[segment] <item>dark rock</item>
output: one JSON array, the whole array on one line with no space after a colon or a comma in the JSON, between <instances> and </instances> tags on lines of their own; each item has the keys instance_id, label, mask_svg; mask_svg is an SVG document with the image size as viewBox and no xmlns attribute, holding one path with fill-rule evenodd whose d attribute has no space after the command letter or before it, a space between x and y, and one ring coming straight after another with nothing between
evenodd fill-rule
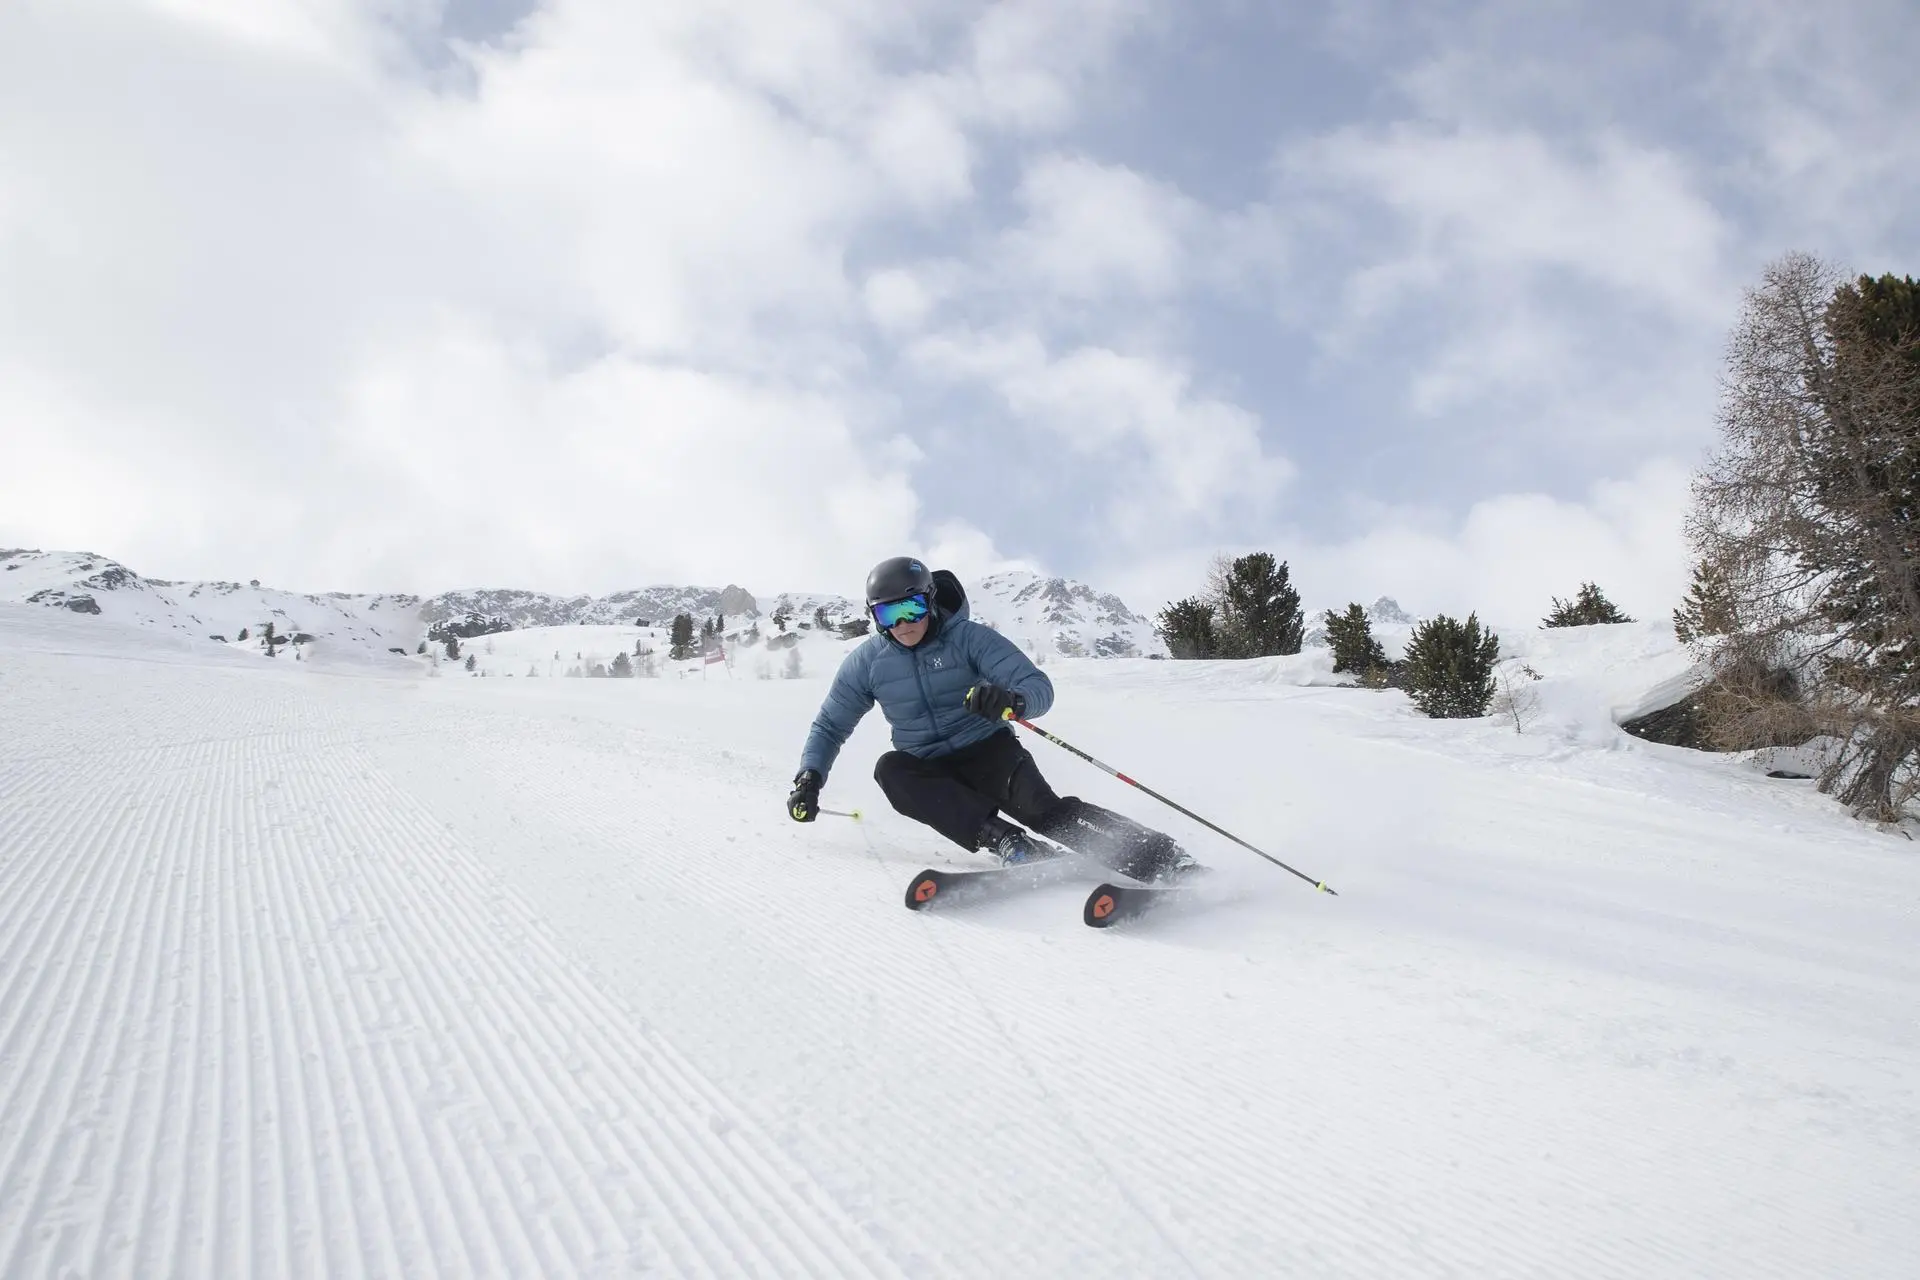
<instances>
[{"instance_id":1,"label":"dark rock","mask_svg":"<svg viewBox=\"0 0 1920 1280\"><path fill-rule=\"evenodd\" d=\"M1701 694L1696 692L1669 706L1621 723L1622 731L1647 741L1699 750L1716 750L1706 737L1704 717L1700 707Z\"/></svg>"},{"instance_id":2,"label":"dark rock","mask_svg":"<svg viewBox=\"0 0 1920 1280\"><path fill-rule=\"evenodd\" d=\"M42 605L48 607L64 607L76 613L97 615L102 612L92 597L84 594L70 596L64 589L50 588L36 593L28 597L26 603Z\"/></svg>"}]
</instances>

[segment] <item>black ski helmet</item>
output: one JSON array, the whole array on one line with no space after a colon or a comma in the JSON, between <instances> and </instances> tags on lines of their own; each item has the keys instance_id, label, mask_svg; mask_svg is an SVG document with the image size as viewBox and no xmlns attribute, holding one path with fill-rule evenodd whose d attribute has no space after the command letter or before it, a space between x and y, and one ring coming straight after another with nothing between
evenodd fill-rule
<instances>
[{"instance_id":1,"label":"black ski helmet","mask_svg":"<svg viewBox=\"0 0 1920 1280\"><path fill-rule=\"evenodd\" d=\"M932 574L921 560L901 555L882 561L871 570L866 581L866 603L869 609L877 603L899 600L916 593L924 593L931 608L933 601L933 587Z\"/></svg>"}]
</instances>

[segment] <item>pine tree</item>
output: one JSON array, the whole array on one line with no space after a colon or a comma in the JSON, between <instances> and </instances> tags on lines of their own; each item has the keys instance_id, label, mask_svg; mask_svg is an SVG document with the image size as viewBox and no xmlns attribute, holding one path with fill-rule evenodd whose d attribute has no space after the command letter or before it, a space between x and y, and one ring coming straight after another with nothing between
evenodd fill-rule
<instances>
[{"instance_id":1,"label":"pine tree","mask_svg":"<svg viewBox=\"0 0 1920 1280\"><path fill-rule=\"evenodd\" d=\"M1676 637L1685 645L1707 637L1727 635L1735 626L1734 603L1731 588L1724 573L1704 559L1694 565L1692 582L1682 605L1672 613Z\"/></svg>"},{"instance_id":2,"label":"pine tree","mask_svg":"<svg viewBox=\"0 0 1920 1280\"><path fill-rule=\"evenodd\" d=\"M830 625L825 607L825 605L817 606L812 619L817 629L829 629Z\"/></svg>"},{"instance_id":3,"label":"pine tree","mask_svg":"<svg viewBox=\"0 0 1920 1280\"><path fill-rule=\"evenodd\" d=\"M1823 317L1831 345L1831 376L1820 390L1827 409L1828 430L1810 444L1817 500L1847 534L1832 541L1817 561L1832 577L1819 614L1849 641L1828 666L1837 685L1855 698L1912 710L1920 691L1920 526L1920 282L1888 274L1838 285Z\"/></svg>"},{"instance_id":4,"label":"pine tree","mask_svg":"<svg viewBox=\"0 0 1920 1280\"><path fill-rule=\"evenodd\" d=\"M1157 629L1174 659L1206 659L1217 655L1217 639L1215 627L1215 612L1213 606L1197 598L1190 597L1167 605L1158 615Z\"/></svg>"},{"instance_id":5,"label":"pine tree","mask_svg":"<svg viewBox=\"0 0 1920 1280\"><path fill-rule=\"evenodd\" d=\"M1630 623L1635 620L1615 607L1593 582L1582 583L1575 600L1566 601L1554 596L1552 612L1543 620L1542 627L1551 628L1606 624Z\"/></svg>"},{"instance_id":6,"label":"pine tree","mask_svg":"<svg viewBox=\"0 0 1920 1280\"><path fill-rule=\"evenodd\" d=\"M615 658L611 667L611 676L618 678L632 678L633 670L631 660L623 650Z\"/></svg>"},{"instance_id":7,"label":"pine tree","mask_svg":"<svg viewBox=\"0 0 1920 1280\"><path fill-rule=\"evenodd\" d=\"M444 647L447 660L458 660L461 655L459 641L456 636L448 635Z\"/></svg>"},{"instance_id":8,"label":"pine tree","mask_svg":"<svg viewBox=\"0 0 1920 1280\"><path fill-rule=\"evenodd\" d=\"M250 639L250 632L248 628L243 627L238 634L237 641L244 642Z\"/></svg>"},{"instance_id":9,"label":"pine tree","mask_svg":"<svg viewBox=\"0 0 1920 1280\"><path fill-rule=\"evenodd\" d=\"M1418 709L1432 718L1472 718L1486 715L1495 691L1494 668L1500 656L1498 635L1482 629L1475 614L1471 614L1464 624L1444 615L1418 626L1408 646L1405 659L1404 686Z\"/></svg>"},{"instance_id":10,"label":"pine tree","mask_svg":"<svg viewBox=\"0 0 1920 1280\"><path fill-rule=\"evenodd\" d=\"M1222 657L1254 657L1298 654L1305 630L1299 592L1290 585L1289 566L1266 552L1256 552L1216 565L1211 586L1219 618L1216 628Z\"/></svg>"},{"instance_id":11,"label":"pine tree","mask_svg":"<svg viewBox=\"0 0 1920 1280\"><path fill-rule=\"evenodd\" d=\"M1334 661L1333 672L1338 673L1346 672L1363 676L1370 672L1381 671L1387 667L1387 659L1383 648L1371 634L1370 621L1360 603L1351 603L1343 615L1327 610L1323 620Z\"/></svg>"},{"instance_id":12,"label":"pine tree","mask_svg":"<svg viewBox=\"0 0 1920 1280\"><path fill-rule=\"evenodd\" d=\"M693 621L689 614L682 613L675 616L671 624L669 658L675 661L683 661L695 655Z\"/></svg>"},{"instance_id":13,"label":"pine tree","mask_svg":"<svg viewBox=\"0 0 1920 1280\"><path fill-rule=\"evenodd\" d=\"M477 659L477 655L469 653L466 658L464 663L464 667L468 672L472 672L476 669Z\"/></svg>"}]
</instances>

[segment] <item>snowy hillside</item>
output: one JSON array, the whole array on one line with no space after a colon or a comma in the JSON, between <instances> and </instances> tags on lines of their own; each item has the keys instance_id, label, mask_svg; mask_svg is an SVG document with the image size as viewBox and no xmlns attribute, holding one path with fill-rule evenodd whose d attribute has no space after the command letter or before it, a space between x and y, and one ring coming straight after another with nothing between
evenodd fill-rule
<instances>
[{"instance_id":1,"label":"snowy hillside","mask_svg":"<svg viewBox=\"0 0 1920 1280\"><path fill-rule=\"evenodd\" d=\"M1912 1174L1920 1147L1920 967L1913 958L1920 865L1909 842L1856 825L1807 786L1600 727L1681 661L1644 628L1594 628L1525 637L1545 709L1531 723L1423 720L1399 693L1315 686L1312 655L1242 663L1050 661L1059 697L1046 726L1338 889L1328 898L1036 738L1027 741L1055 786L1167 828L1218 871L1205 898L1114 932L1081 926L1085 879L944 912L906 912L901 893L922 865L982 865L890 811L870 777L885 726L871 715L851 741L822 798L868 818L788 822L781 801L831 664L790 679L698 679L471 679L261 662L215 642L37 606L0 608L0 1275L1400 1276L1906 1278L1920 1247Z\"/></svg>"},{"instance_id":2,"label":"snowy hillside","mask_svg":"<svg viewBox=\"0 0 1920 1280\"><path fill-rule=\"evenodd\" d=\"M663 629L681 612L701 623L719 615L736 634L757 622L771 634L771 616L782 608L810 629L819 609L833 626L865 616L860 599L822 593L785 593L763 599L741 587L657 586L600 596L559 596L531 590L472 588L422 598L403 595L304 595L236 583L171 583L143 578L120 564L90 553L0 550L0 602L31 603L202 636L257 632L271 619L281 633L296 629L329 643L337 660L348 647L367 658L382 659L391 648L413 654L423 636L590 625L636 628L642 621ZM1019 573L996 575L968 585L973 617L995 626L1036 656L1124 657L1166 653L1151 624L1117 599L1073 580Z\"/></svg>"},{"instance_id":3,"label":"snowy hillside","mask_svg":"<svg viewBox=\"0 0 1920 1280\"><path fill-rule=\"evenodd\" d=\"M235 643L243 629L256 636L271 622L279 634L309 634L330 652L330 660L380 662L392 649L411 654L420 640L419 597L405 595L302 594L231 582L176 583L146 578L107 558L84 552L0 550L0 602L37 605L181 636Z\"/></svg>"},{"instance_id":4,"label":"snowy hillside","mask_svg":"<svg viewBox=\"0 0 1920 1280\"><path fill-rule=\"evenodd\" d=\"M603 597L581 596L561 597L533 591L472 589L444 593L428 598L421 607L421 619L429 624L471 616L492 619L514 628L607 624L636 624L640 619L663 624L681 612L702 620L718 615L751 616L758 611L754 596L739 587L730 585L718 590L694 587L659 586L613 593Z\"/></svg>"},{"instance_id":5,"label":"snowy hillside","mask_svg":"<svg viewBox=\"0 0 1920 1280\"><path fill-rule=\"evenodd\" d=\"M1138 614L1113 595L1100 593L1078 581L1026 572L1012 572L986 576L968 586L973 616L992 625L1027 650L1072 657L1141 657L1168 652L1149 619Z\"/></svg>"},{"instance_id":6,"label":"snowy hillside","mask_svg":"<svg viewBox=\"0 0 1920 1280\"><path fill-rule=\"evenodd\" d=\"M805 674L831 674L846 653L864 638L843 638L835 631L820 631L800 618L783 638L771 624L735 623L724 635L722 662L708 663L706 650L682 661L671 661L671 626L579 625L529 628L474 637L460 643L460 658L450 661L434 646L423 661L430 675L471 674L478 677L538 678L609 675L623 653L634 678L792 679Z\"/></svg>"}]
</instances>

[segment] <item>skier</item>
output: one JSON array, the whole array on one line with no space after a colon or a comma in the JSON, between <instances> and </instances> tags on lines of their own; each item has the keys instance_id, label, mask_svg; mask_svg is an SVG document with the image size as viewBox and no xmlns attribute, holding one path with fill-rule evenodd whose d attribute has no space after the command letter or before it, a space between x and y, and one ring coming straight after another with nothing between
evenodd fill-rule
<instances>
[{"instance_id":1,"label":"skier","mask_svg":"<svg viewBox=\"0 0 1920 1280\"><path fill-rule=\"evenodd\" d=\"M895 810L932 827L966 850L986 850L1006 865L1042 856L1026 830L1001 816L1003 812L1050 840L1086 854L1136 879L1152 879L1193 866L1193 860L1169 837L1079 798L1057 796L1017 737L1008 719L1039 717L1053 704L1052 682L1015 645L990 627L970 622L964 590L950 570L930 572L919 559L903 556L882 561L868 576L864 598L877 632L844 659L806 739L787 809L794 821L813 822L828 773L847 738L877 700L891 727L893 746L875 765L875 778Z\"/></svg>"}]
</instances>

